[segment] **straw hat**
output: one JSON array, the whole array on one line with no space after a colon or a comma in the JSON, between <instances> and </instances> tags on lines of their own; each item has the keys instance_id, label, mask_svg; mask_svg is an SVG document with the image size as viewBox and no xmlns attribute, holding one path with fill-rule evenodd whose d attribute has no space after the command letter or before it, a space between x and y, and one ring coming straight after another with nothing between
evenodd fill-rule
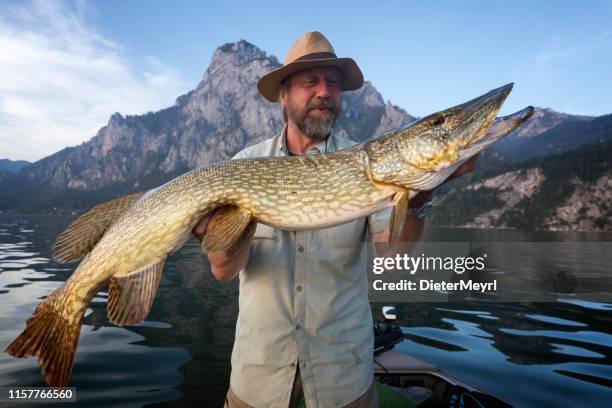
<instances>
[{"instance_id":1,"label":"straw hat","mask_svg":"<svg viewBox=\"0 0 612 408\"><path fill-rule=\"evenodd\" d=\"M278 97L281 81L291 74L309 68L321 66L336 66L342 71L341 90L345 91L359 89L363 83L363 75L355 61L351 58L338 58L332 46L325 36L318 31L307 33L298 40L289 51L287 57L284 62L283 66L267 74L258 81L257 86L260 93L269 101L274 102L278 101Z\"/></svg>"}]
</instances>

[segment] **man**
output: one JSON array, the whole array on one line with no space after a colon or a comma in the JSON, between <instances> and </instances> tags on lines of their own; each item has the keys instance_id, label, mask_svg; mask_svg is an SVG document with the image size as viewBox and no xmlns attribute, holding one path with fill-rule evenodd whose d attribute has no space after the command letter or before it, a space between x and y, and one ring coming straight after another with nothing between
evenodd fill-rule
<instances>
[{"instance_id":1,"label":"man","mask_svg":"<svg viewBox=\"0 0 612 408\"><path fill-rule=\"evenodd\" d=\"M213 276L225 283L240 274L239 313L232 359L232 371L226 407L296 407L303 394L307 407L378 407L377 393L373 385L373 331L365 271L359 257L363 240L387 243L389 210L334 227L315 231L284 231L252 223L239 241L228 251L209 254ZM257 84L259 92L268 100L281 103L285 127L279 135L239 152L234 158L320 154L347 148L355 143L332 134L332 127L340 112L340 91L359 89L363 83L363 76L357 64L351 58L338 58L328 40L319 31L306 34L293 45L282 67L263 76ZM423 229L423 214L428 206L430 193L422 193L410 201L411 210L400 236L401 241L418 241ZM201 241L210 223L214 223L222 209L206 217L192 231ZM457 175L471 170L472 163L458 170Z\"/></svg>"}]
</instances>

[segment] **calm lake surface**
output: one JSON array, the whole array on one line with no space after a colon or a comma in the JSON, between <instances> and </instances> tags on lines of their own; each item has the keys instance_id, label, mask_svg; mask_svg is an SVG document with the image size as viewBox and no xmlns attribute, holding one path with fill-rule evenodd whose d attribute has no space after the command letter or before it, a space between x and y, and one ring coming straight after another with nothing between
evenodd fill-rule
<instances>
[{"instance_id":1,"label":"calm lake surface","mask_svg":"<svg viewBox=\"0 0 612 408\"><path fill-rule=\"evenodd\" d=\"M583 300L577 295L560 301L504 303L481 300L464 303L402 303L396 305L406 339L397 348L484 388L521 407L612 407L612 303L612 299ZM86 315L76 356L71 386L77 387L77 403L69 406L131 407L152 406L186 407L191 406L220 407L228 386L234 329L238 311L236 282L221 284L215 281L197 242L193 239L167 262L154 305L146 321L138 325L121 328L109 324L106 317L106 291L95 298ZM1 351L21 332L27 319L41 299L69 277L77 264L61 265L51 261L50 248L53 240L75 217L0 215L0 347ZM512 231L433 228L428 230L425 239L435 241L498 241L596 242L612 250L612 234L576 233L523 233ZM0 351L0 386L45 386L35 358L16 359ZM380 317L380 304L371 304L375 318ZM599 259L588 259L597 265ZM612 265L602 265L609 270Z\"/></svg>"}]
</instances>

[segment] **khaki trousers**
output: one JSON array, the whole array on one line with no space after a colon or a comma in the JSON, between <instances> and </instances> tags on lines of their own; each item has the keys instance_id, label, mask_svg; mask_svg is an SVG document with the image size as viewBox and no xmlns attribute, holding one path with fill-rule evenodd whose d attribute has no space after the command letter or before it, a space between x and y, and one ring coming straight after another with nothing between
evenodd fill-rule
<instances>
[{"instance_id":1,"label":"khaki trousers","mask_svg":"<svg viewBox=\"0 0 612 408\"><path fill-rule=\"evenodd\" d=\"M368 390L354 401L344 406L343 408L379 408L378 394L375 387L375 386L373 381ZM289 408L297 408L303 396L303 391L299 367L296 372L291 394ZM241 400L235 395L230 387L227 394L224 405L224 408L258 408L250 405Z\"/></svg>"}]
</instances>

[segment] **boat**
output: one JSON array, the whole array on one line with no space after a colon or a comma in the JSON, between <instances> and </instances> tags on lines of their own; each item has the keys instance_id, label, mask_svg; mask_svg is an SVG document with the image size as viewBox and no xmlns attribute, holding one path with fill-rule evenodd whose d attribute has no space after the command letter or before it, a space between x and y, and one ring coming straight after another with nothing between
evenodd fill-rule
<instances>
[{"instance_id":1,"label":"boat","mask_svg":"<svg viewBox=\"0 0 612 408\"><path fill-rule=\"evenodd\" d=\"M374 324L375 343L374 350L374 376L378 383L379 397L381 401L381 408L385 407L402 406L393 402L383 403L384 393L391 391L395 394L392 398L402 397L408 400L411 404L403 405L427 408L437 407L458 408L485 408L493 407L508 408L513 406L500 398L467 381L445 372L434 365L394 349L395 345L403 341L404 337L400 327L396 323L396 312L393 306L384 306L383 313L385 320Z\"/></svg>"}]
</instances>

